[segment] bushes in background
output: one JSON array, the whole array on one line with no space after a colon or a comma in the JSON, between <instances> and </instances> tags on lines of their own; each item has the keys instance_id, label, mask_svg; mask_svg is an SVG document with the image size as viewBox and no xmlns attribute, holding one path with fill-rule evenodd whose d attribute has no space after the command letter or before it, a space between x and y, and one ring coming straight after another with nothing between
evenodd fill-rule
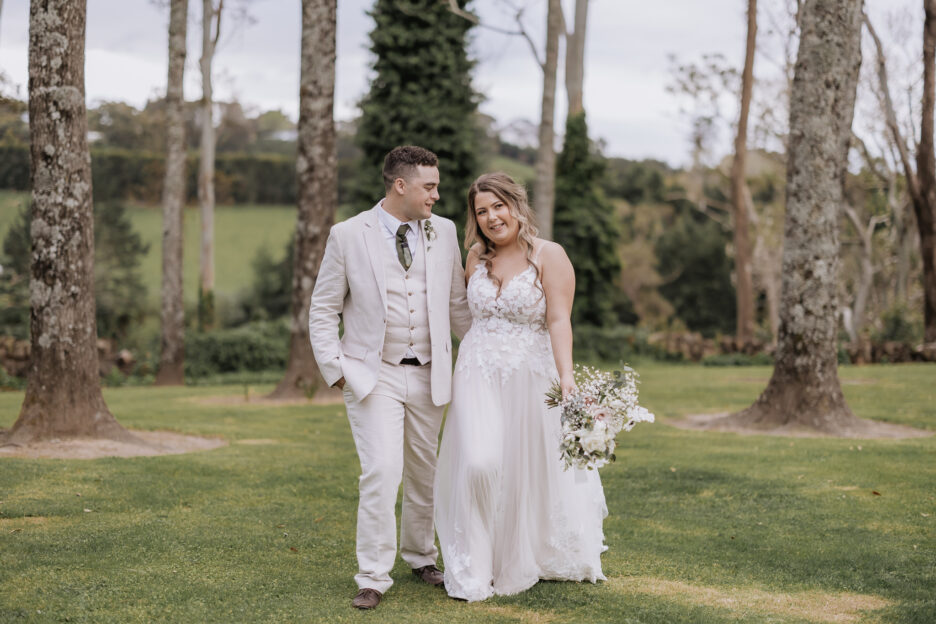
<instances>
[{"instance_id":1,"label":"bushes in background","mask_svg":"<svg viewBox=\"0 0 936 624\"><path fill-rule=\"evenodd\" d=\"M187 379L200 378L220 373L252 371L265 371L284 368L288 353L290 332L287 323L278 321L253 323L232 329L221 329L206 333L191 331L186 332L185 345L185 375Z\"/></svg>"},{"instance_id":2,"label":"bushes in background","mask_svg":"<svg viewBox=\"0 0 936 624\"><path fill-rule=\"evenodd\" d=\"M217 155L215 188L217 202L222 203L289 204L296 202L295 157L277 154L232 154ZM93 193L95 200L130 200L155 203L160 202L164 171L164 159L161 154L110 148L91 149ZM30 155L28 146L0 146L0 188L24 191L29 190ZM197 199L198 157L193 153L187 160L187 195L190 202Z\"/></svg>"}]
</instances>

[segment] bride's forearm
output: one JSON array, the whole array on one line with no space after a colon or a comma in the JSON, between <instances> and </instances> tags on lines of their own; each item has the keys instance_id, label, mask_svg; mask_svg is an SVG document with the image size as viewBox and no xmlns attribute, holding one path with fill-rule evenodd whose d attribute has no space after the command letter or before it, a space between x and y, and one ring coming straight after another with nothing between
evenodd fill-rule
<instances>
[{"instance_id":1,"label":"bride's forearm","mask_svg":"<svg viewBox=\"0 0 936 624\"><path fill-rule=\"evenodd\" d=\"M573 370L573 359L572 354L573 339L571 323L568 317L551 321L547 324L553 351L555 363L561 379L572 376Z\"/></svg>"}]
</instances>

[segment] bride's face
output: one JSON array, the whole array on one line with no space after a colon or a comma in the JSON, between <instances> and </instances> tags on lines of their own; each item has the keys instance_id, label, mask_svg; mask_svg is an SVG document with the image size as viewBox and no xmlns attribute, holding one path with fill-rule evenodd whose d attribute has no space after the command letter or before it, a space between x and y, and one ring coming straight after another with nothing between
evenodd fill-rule
<instances>
[{"instance_id":1,"label":"bride's face","mask_svg":"<svg viewBox=\"0 0 936 624\"><path fill-rule=\"evenodd\" d=\"M509 205L492 192L480 192L475 196L474 203L475 216L482 233L496 246L500 246L511 243L517 237L519 230L519 221L511 214Z\"/></svg>"}]
</instances>

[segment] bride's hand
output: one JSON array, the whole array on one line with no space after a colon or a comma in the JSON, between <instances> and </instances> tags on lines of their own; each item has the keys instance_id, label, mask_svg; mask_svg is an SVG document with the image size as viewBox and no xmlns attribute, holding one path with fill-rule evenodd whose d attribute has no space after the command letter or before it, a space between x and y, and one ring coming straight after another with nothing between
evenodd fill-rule
<instances>
[{"instance_id":1,"label":"bride's hand","mask_svg":"<svg viewBox=\"0 0 936 624\"><path fill-rule=\"evenodd\" d=\"M560 375L559 385L562 392L562 398L565 399L570 394L574 393L577 390L572 372Z\"/></svg>"}]
</instances>

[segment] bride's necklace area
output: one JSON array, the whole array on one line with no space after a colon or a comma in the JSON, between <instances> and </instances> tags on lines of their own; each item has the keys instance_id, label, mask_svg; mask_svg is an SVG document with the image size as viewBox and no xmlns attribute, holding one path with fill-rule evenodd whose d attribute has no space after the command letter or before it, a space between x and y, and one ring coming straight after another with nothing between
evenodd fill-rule
<instances>
[{"instance_id":1,"label":"bride's necklace area","mask_svg":"<svg viewBox=\"0 0 936 624\"><path fill-rule=\"evenodd\" d=\"M511 250L508 258L501 254L492 259L492 265L489 278L492 281L496 281L492 278L496 278L500 281L496 297L500 297L502 293L513 280L529 270L531 266L522 250ZM520 265L522 260L523 267L513 272L508 279L504 279L497 270L495 264L497 257L501 258L501 265L509 263L512 266Z\"/></svg>"}]
</instances>

